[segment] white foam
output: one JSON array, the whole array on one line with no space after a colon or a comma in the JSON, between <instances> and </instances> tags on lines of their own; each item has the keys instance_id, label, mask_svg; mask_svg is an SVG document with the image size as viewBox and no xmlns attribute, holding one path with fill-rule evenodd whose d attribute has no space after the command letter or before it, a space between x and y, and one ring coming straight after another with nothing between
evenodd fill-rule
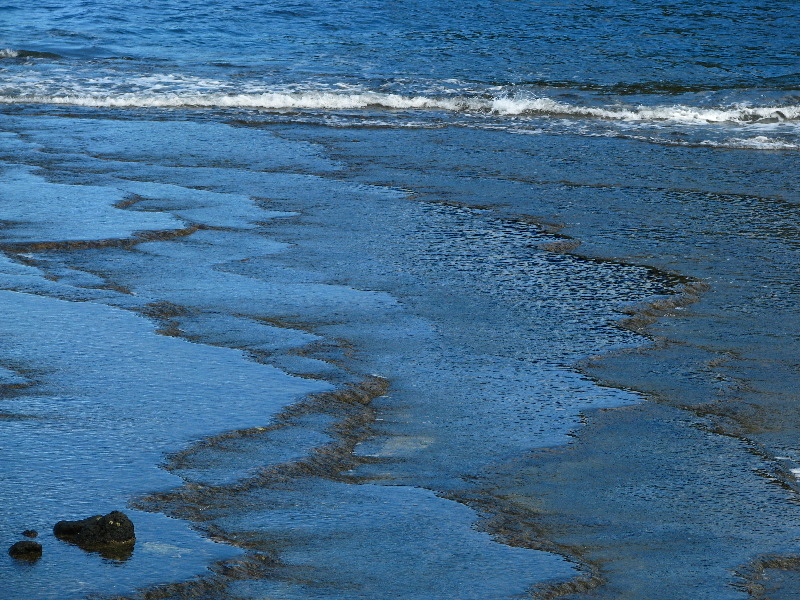
<instances>
[{"instance_id":1,"label":"white foam","mask_svg":"<svg viewBox=\"0 0 800 600\"><path fill-rule=\"evenodd\" d=\"M597 119L632 123L655 122L694 124L732 123L737 124L793 122L800 120L800 105L753 106L741 104L724 107L702 107L683 105L630 106L626 105L586 106L561 102L548 97L465 95L441 96L413 95L347 90L272 91L237 93L214 91L213 81L185 81L161 77L156 80L139 79L134 83L143 90L124 93L109 93L96 83L81 89L81 85L53 93L26 86L14 93L7 89L0 96L0 104L46 104L109 108L234 108L284 111L301 110L401 110L454 112L503 116L531 116L579 119Z\"/></svg>"},{"instance_id":2,"label":"white foam","mask_svg":"<svg viewBox=\"0 0 800 600\"><path fill-rule=\"evenodd\" d=\"M438 99L421 96L404 96L393 94L367 93L346 93L324 92L291 93L273 92L248 94L180 93L157 93L106 95L97 94L0 96L0 102L8 104L30 103L71 105L93 107L218 108L248 108L278 110L307 109L340 110L364 109L372 107L387 109L434 109L457 111L472 109L479 110L487 108L478 103L461 100Z\"/></svg>"},{"instance_id":3,"label":"white foam","mask_svg":"<svg viewBox=\"0 0 800 600\"><path fill-rule=\"evenodd\" d=\"M678 105L644 106L628 107L620 105L607 107L589 107L572 105L546 98L530 98L526 99L508 98L499 98L492 101L492 112L509 115L539 114L559 116L584 117L638 122L645 121L662 121L686 123L721 123L730 122L749 123L767 120L780 122L800 119L800 105L772 106L755 107L742 104L724 108L708 108Z\"/></svg>"},{"instance_id":4,"label":"white foam","mask_svg":"<svg viewBox=\"0 0 800 600\"><path fill-rule=\"evenodd\" d=\"M780 139L770 138L766 136L757 136L750 138L732 138L721 142L703 141L704 144L709 145L748 149L773 150L796 150L800 149L800 145Z\"/></svg>"},{"instance_id":5,"label":"white foam","mask_svg":"<svg viewBox=\"0 0 800 600\"><path fill-rule=\"evenodd\" d=\"M19 56L19 52L8 48L4 49L0 48L0 58L16 58Z\"/></svg>"},{"instance_id":6,"label":"white foam","mask_svg":"<svg viewBox=\"0 0 800 600\"><path fill-rule=\"evenodd\" d=\"M800 150L800 144L780 138L772 138L762 135L746 138L735 137L731 138L707 139L674 139L664 136L625 134L621 137L628 139L668 146L693 147L700 146L719 148L766 150L784 151L791 150L791 151ZM586 134L608 137L615 137L617 132L603 132L595 134ZM520 133L524 134L537 133L537 130L531 131L512 129L512 133Z\"/></svg>"}]
</instances>

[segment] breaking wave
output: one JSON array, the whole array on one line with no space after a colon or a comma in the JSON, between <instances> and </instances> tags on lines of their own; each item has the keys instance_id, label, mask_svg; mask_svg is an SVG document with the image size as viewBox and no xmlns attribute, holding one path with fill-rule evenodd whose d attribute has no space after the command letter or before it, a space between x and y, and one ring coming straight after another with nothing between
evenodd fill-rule
<instances>
[{"instance_id":1,"label":"breaking wave","mask_svg":"<svg viewBox=\"0 0 800 600\"><path fill-rule=\"evenodd\" d=\"M752 150L795 151L800 150L800 144L786 139L761 135L746 138L736 137L725 137L718 139L689 139L685 140L673 139L663 136L625 134L619 137L643 142L668 146L691 147L705 147ZM539 133L534 131L530 132L523 130L511 130L515 133L524 134L534 134ZM597 135L610 135L606 133Z\"/></svg>"},{"instance_id":2,"label":"breaking wave","mask_svg":"<svg viewBox=\"0 0 800 600\"><path fill-rule=\"evenodd\" d=\"M766 136L757 136L750 138L733 138L725 140L721 142L710 140L704 140L699 145L744 149L767 150L796 150L800 149L800 145L781 139L770 138Z\"/></svg>"},{"instance_id":3,"label":"breaking wave","mask_svg":"<svg viewBox=\"0 0 800 600\"><path fill-rule=\"evenodd\" d=\"M607 106L584 106L557 101L546 97L496 97L474 96L431 97L372 92L311 91L226 94L218 93L182 93L60 94L0 94L0 104L44 104L110 108L231 108L283 111L304 110L394 110L439 111L510 116L534 116L638 122L723 123L774 123L800 120L800 104L764 106L736 105L725 107L700 107L684 105L629 106L620 104Z\"/></svg>"},{"instance_id":4,"label":"breaking wave","mask_svg":"<svg viewBox=\"0 0 800 600\"><path fill-rule=\"evenodd\" d=\"M6 48L0 48L0 59L29 58L53 58L58 59L63 58L59 55L54 53L34 51L24 50L17 50Z\"/></svg>"}]
</instances>

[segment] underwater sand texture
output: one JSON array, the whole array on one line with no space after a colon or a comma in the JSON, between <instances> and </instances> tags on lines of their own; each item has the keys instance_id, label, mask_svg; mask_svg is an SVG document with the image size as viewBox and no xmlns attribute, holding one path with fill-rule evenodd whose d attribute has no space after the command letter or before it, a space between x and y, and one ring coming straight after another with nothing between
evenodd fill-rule
<instances>
[{"instance_id":1,"label":"underwater sand texture","mask_svg":"<svg viewBox=\"0 0 800 600\"><path fill-rule=\"evenodd\" d=\"M778 154L769 165L754 165L743 155L693 151L694 167L677 175L672 167L686 156L618 140L596 139L591 154L547 136L511 143L490 131L442 131L347 130L140 119L3 116L14 147L4 152L2 195L14 208L2 241L4 415L10 465L1 496L43 498L4 515L10 532L127 506L137 520L137 547L130 561L112 564L47 539L44 561L24 570L8 560L2 569L21 597L80 598L92 593L152 598L386 598L387 592L405 598L601 597L666 598L678 588L701 598L743 598L767 588L776 597L792 587L797 454L794 418L796 210L786 191L791 156ZM633 148L650 167L647 176L622 167ZM749 173L749 194L733 193L737 179L710 173ZM51 574L67 569L76 574L71 588L56 582Z\"/></svg>"}]
</instances>

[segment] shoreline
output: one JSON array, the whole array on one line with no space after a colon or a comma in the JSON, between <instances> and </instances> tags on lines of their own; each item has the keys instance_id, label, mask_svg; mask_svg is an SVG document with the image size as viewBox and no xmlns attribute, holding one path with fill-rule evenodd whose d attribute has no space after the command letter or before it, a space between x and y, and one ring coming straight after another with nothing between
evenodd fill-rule
<instances>
[{"instance_id":1,"label":"shoreline","mask_svg":"<svg viewBox=\"0 0 800 600\"><path fill-rule=\"evenodd\" d=\"M127 597L158 598L212 593L269 572L275 576L260 585L305 585L311 556L331 560L320 540L289 537L290 505L312 513L321 527L332 518L327 508L350 498L350 510L367 514L382 503L399 510L398 498L412 498L426 509L403 516L416 523L430 513L460 528L435 534L457 536L478 554L471 559L492 578L503 565L531 571L540 559L551 574L547 583L534 584L531 593L543 598L599 593L613 580L595 566L596 550L583 553L581 538L550 514L542 526L534 499L538 468L560 477L582 472L563 457L579 455L587 462L587 439L602 447L631 413L642 414L654 429L665 414L673 435L702 424L677 417L666 408L633 392L639 387L626 384L604 389L597 365L660 351L645 340L671 339L662 331L707 301L705 284L663 268L581 253L589 240L566 235L546 210L538 217L520 214L517 208L436 200L414 199L386 173L387 187L366 187L363 175L335 176L235 171L202 175L194 185L217 181L216 191L178 188L176 181L191 180L201 172L192 166L169 169L150 167L126 191L149 190L143 201L115 203L137 216L160 211L187 222L188 213L203 216L190 234L173 238L169 231L141 241L35 247L44 273L52 269L54 287L63 277L78 288L113 294L93 300L149 317L159 335L210 347L237 348L243 360L274 367L310 383L329 382L340 390L304 398L267 424L202 438L167 457L169 472L186 474L184 487L138 499L132 506L198 520L208 540L232 539L250 554L215 564L209 578L162 586ZM550 376L559 375L549 413L520 393L538 393ZM226 210L233 185L238 193L233 217L249 225L216 228L209 224ZM567 309L587 310L556 329L561 313L549 313L563 291L580 295L563 299ZM621 319L612 313L628 292L657 299L627 306ZM560 399L603 392L596 405L560 406ZM515 426L520 415L553 429L532 442L530 425ZM251 473L253 463L288 454L289 458L258 476ZM304 504L286 497L286 482L299 480ZM252 527L235 519L237 502L252 513ZM342 222L337 199L348 198L353 217ZM251 190L278 182L278 199ZM530 325L534 333L507 340L519 324ZM532 550L558 554L569 562L547 562ZM164 265L163 282L146 274L153 265ZM284 218L251 221L264 208ZM490 439L475 427L494 428L507 434ZM342 526L360 527L360 514L348 514ZM275 500L268 516L248 508ZM529 305L537 284L554 286ZM187 195L181 200L159 201L158 192ZM578 349L569 334L592 333ZM319 585L339 586L345 584L328 573ZM268 330L284 341L256 342ZM278 486L272 496L258 492L265 482ZM357 373L383 373L389 380L362 378ZM99 185L117 184L114 175L97 177ZM567 581L562 572L576 567L579 575ZM566 336L540 343L536 335ZM567 360L587 350L585 362ZM247 284L243 291L231 290L230 283ZM402 230L407 239L393 240L393 232ZM529 402L531 414L514 413ZM301 433L280 438L292 426ZM564 419L557 410L568 410L573 419ZM513 477L529 477L521 488ZM414 403L421 393L433 400ZM454 430L437 439L439 428ZM317 448L308 460L303 448ZM94 273L91 288L82 280ZM466 318L472 310L484 320ZM455 499L467 512L447 503ZM531 315L545 322L528 324ZM528 456L549 457L537 463Z\"/></svg>"}]
</instances>

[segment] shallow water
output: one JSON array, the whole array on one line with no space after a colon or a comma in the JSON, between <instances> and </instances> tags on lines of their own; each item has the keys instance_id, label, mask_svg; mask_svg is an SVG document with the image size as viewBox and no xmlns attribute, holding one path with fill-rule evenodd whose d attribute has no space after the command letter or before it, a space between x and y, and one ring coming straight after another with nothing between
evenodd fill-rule
<instances>
[{"instance_id":1,"label":"shallow water","mask_svg":"<svg viewBox=\"0 0 800 600\"><path fill-rule=\"evenodd\" d=\"M0 268L0 421L4 442L0 486L2 538L9 547L28 527L40 530L45 556L33 565L0 558L4 597L313 598L701 598L792 597L797 566L797 355L798 93L797 6L784 1L761 7L733 3L565 7L548 3L354 3L343 10L314 2L197 5L187 0L158 10L103 1L31 7L0 5ZM126 509L138 527L136 548L129 560L113 560L64 544L48 533L56 520Z\"/></svg>"}]
</instances>

